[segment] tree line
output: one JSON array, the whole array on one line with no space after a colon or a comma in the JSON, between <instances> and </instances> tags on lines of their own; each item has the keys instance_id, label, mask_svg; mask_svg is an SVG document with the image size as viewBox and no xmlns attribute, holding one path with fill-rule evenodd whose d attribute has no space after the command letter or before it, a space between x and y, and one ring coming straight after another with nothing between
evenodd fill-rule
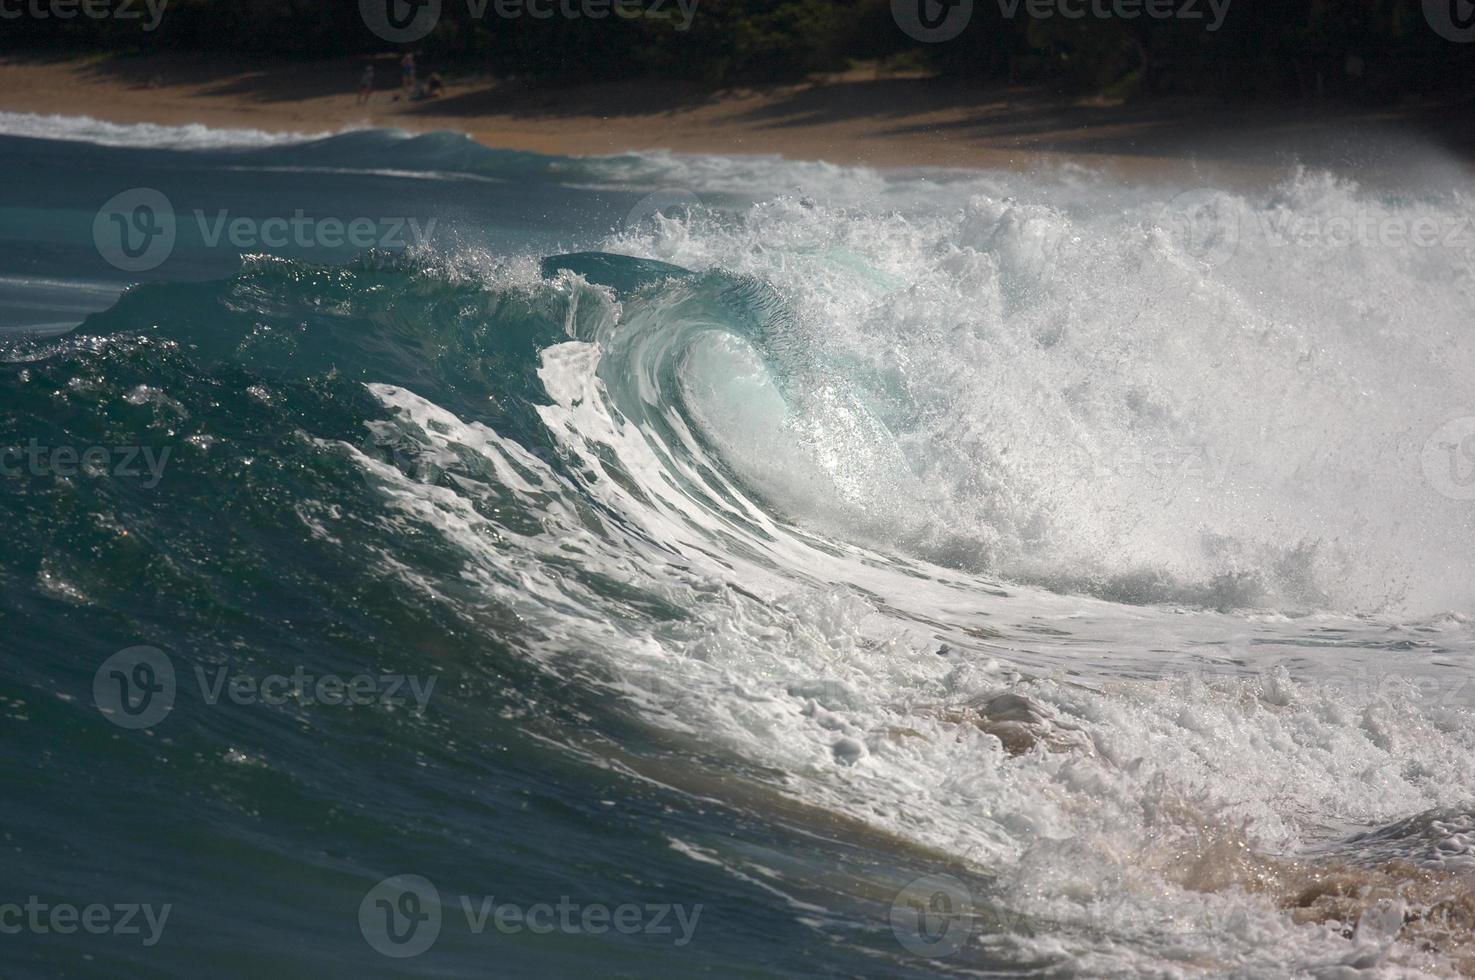
<instances>
[{"instance_id":1,"label":"tree line","mask_svg":"<svg viewBox=\"0 0 1475 980\"><path fill-rule=\"evenodd\" d=\"M1052 85L1064 90L1123 95L1213 94L1255 98L1335 98L1377 101L1430 92L1468 89L1475 72L1475 43L1462 43L1431 25L1437 16L1475 32L1473 0L1217 0L1220 21L1211 29L1210 0L895 0L899 4L917 4L927 22L962 16L966 26L947 40L929 44L902 30L892 0L696 0L690 19L677 15L677 0L597 0L607 12L610 2L626 2L643 16L566 16L559 3L578 9L592 0L540 0L553 16L497 16L497 1L441 0L434 29L408 46L444 65L474 67L499 76L571 81L655 77L719 86L793 80L862 63L934 72L949 77ZM225 52L306 59L378 53L397 48L369 29L356 0L169 0L154 29L144 31L138 19L77 15L82 5L143 10L148 0L0 0L0 47L68 50ZM1173 16L1142 16L1146 4Z\"/></svg>"}]
</instances>

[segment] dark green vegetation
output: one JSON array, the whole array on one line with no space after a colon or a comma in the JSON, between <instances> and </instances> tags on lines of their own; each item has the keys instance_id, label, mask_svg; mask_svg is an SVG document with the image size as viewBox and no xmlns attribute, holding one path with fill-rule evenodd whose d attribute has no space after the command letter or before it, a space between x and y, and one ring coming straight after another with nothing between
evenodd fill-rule
<instances>
[{"instance_id":1,"label":"dark green vegetation","mask_svg":"<svg viewBox=\"0 0 1475 980\"><path fill-rule=\"evenodd\" d=\"M843 69L858 61L932 70L948 76L1052 84L1071 90L1122 94L1203 93L1259 98L1322 97L1378 102L1416 93L1458 90L1475 72L1475 44L1457 44L1431 29L1421 0L1232 0L1218 30L1205 29L1215 18L1206 0L1171 0L1172 10L1193 10L1194 18L1061 17L1030 18L1024 0L976 0L968 27L953 40L926 45L896 27L889 0L699 0L688 30L674 0L661 3L662 15L637 18L497 17L491 4L478 19L465 0L445 0L436 30L414 46L437 63L475 66L499 75L570 80L663 77L720 85L797 79L814 72ZM18 17L0 20L0 45L11 47L216 51L310 58L381 52L390 47L365 28L355 0L171 0L157 30L144 32L138 20ZM1471 16L1469 0L1436 0L1453 6L1455 18ZM54 0L3 0L12 12ZM1065 0L1073 11L1112 0ZM639 0L648 10L657 0Z\"/></svg>"}]
</instances>

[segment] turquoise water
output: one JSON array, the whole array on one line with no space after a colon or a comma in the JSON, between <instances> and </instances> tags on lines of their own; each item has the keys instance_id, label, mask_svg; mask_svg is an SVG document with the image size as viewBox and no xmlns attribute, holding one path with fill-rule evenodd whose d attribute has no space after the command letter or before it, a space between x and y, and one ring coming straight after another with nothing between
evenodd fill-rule
<instances>
[{"instance_id":1,"label":"turquoise water","mask_svg":"<svg viewBox=\"0 0 1475 980\"><path fill-rule=\"evenodd\" d=\"M358 132L312 140L82 126L51 140L0 136L0 445L16 447L3 489L0 846L0 971L6 976L817 976L1454 975L1475 859L1468 466L1457 438L1475 351L1467 330L1475 271L1464 243L1418 251L1266 240L1264 215L1458 221L1471 202L1464 184L1376 194L1326 175L1293 175L1264 192L1215 192L1209 238L1176 238L1167 193L1078 174L884 173L760 159L645 157L573 160L485 150L459 136ZM174 245L151 269L120 269L108 228L157 229L160 211L109 219L107 202L141 187L162 194L172 212ZM146 905L162 925L66 933L4 906ZM323 243L324 221L414 219L429 237L369 249ZM1294 914L1307 877L1329 867L1367 877L1350 909ZM312 232L281 247L210 242L222 212L249 236L300 213ZM1406 891L1394 924L1381 891L1396 857L1440 884Z\"/></svg>"},{"instance_id":2,"label":"turquoise water","mask_svg":"<svg viewBox=\"0 0 1475 980\"><path fill-rule=\"evenodd\" d=\"M93 248L87 184L102 170L113 184L162 186L183 214L193 200L269 216L285 193L328 214L354 214L382 194L437 218L444 233L534 254L609 228L644 194L583 189L559 179L569 162L481 152L456 136L407 141L369 132L283 150L177 152L5 139L4 265L19 281L4 294L9 328L21 330L107 306L60 343L12 347L3 374L6 437L22 443L172 446L162 480L114 480L27 478L7 486L5 729L5 893L51 902L173 904L161 941L149 948L117 936L6 936L6 976L262 976L479 975L519 976L802 975L864 971L896 953L888 929L834 912L845 943L800 925L785 902L672 849L737 839L793 869L834 874L875 864L857 844L817 838L801 816L773 814L758 800L712 800L702 788L736 763L663 737L608 697L609 678L554 676L526 657L537 628L466 581L459 558L426 537L427 528L384 518L384 486L353 453L441 482L458 469L367 430L391 416L363 384L401 384L520 443L560 471L566 468L535 417L537 349L567 339L555 299L503 294L409 262L330 250L308 262L250 261L182 239L163 274L179 279L142 285L116 302L103 285L120 280ZM352 706L208 704L193 671L218 667L252 676L404 674L437 681L425 712ZM452 895L519 903L683 904L702 911L686 944L673 913L660 935L473 935ZM413 970L377 954L359 932L359 901L375 881L405 871L427 876L444 893L449 925ZM142 735L112 726L93 704L93 673L110 654L143 643L169 652L181 690L167 720ZM380 166L496 173L495 183L406 178L339 172L367 156ZM618 594L617 584L571 560L564 571L584 588ZM680 607L630 589L630 609L674 619ZM383 570L391 555L438 595L416 594ZM311 511L352 525L308 533ZM538 520L534 512L504 518L519 531ZM53 404L58 387L77 394L76 404ZM71 290L71 276L99 286ZM894 968L923 976L926 964Z\"/></svg>"}]
</instances>

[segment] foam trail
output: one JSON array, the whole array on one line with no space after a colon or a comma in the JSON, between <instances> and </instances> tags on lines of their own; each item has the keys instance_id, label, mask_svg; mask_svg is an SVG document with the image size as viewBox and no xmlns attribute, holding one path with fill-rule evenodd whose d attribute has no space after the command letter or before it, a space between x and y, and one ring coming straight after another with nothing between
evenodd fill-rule
<instances>
[{"instance_id":1,"label":"foam trail","mask_svg":"<svg viewBox=\"0 0 1475 980\"><path fill-rule=\"evenodd\" d=\"M13 403L62 427L137 408L141 422L204 441L199 481L164 483L142 504L122 493L97 508L158 522L152 546L186 569L253 546L263 556L241 605L314 588L307 580L274 581L284 536L317 567L365 577L332 596L371 596L417 631L549 681L544 700L579 697L579 723L558 734L652 732L670 786L761 785L742 806L783 799L825 835L843 823L883 837L854 877L790 865L731 835L682 847L687 859L757 884L836 949L887 928L886 905L939 863L970 888L982 925L945 967L961 973L999 962L1054 976L1447 976L1475 972L1468 947L1475 792L1475 602L1467 434L1475 266L1460 240L1388 246L1384 229L1461 228L1475 199L1468 184L1377 191L1329 174L1296 173L1257 189L1129 187L1089 174L892 174L772 161L637 157L575 162L485 152L445 135L396 143L396 169L475 169L519 188L615 182L638 201L652 184L721 186L720 200L627 224L590 256L493 255L491 248L364 259L339 268L257 256L235 278L133 289L76 337L0 374ZM40 554L49 603L133 593L138 564L59 563L45 497L13 527ZM299 153L334 168L378 137L327 140ZM99 485L80 479L67 490L66 515ZM259 523L218 520L231 501Z\"/></svg>"},{"instance_id":2,"label":"foam trail","mask_svg":"<svg viewBox=\"0 0 1475 980\"><path fill-rule=\"evenodd\" d=\"M147 123L121 124L98 120L88 116L51 115L0 111L0 135L42 139L95 143L104 146L189 149L243 148L281 146L324 139L335 134L328 132L311 133L275 132L244 128L218 128L195 124L176 126Z\"/></svg>"}]
</instances>

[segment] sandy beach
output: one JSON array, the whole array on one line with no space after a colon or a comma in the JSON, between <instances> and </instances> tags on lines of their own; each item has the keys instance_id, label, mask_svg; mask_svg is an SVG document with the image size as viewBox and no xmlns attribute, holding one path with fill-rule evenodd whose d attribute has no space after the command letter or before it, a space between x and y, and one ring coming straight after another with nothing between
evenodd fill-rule
<instances>
[{"instance_id":1,"label":"sandy beach","mask_svg":"<svg viewBox=\"0 0 1475 980\"><path fill-rule=\"evenodd\" d=\"M29 55L0 58L0 111L89 116L110 122L257 128L270 131L318 132L367 127L462 131L489 146L554 154L589 155L660 149L688 153L767 154L885 167L916 166L1029 168L1066 161L1149 176L1190 167L1224 175L1289 165L1379 167L1416 142L1439 147L1468 166L1475 157L1475 132L1466 125L1470 104L1412 100L1396 106L1331 108L1317 103L1226 109L1180 100L1124 105L1099 100L1068 98L1028 87L980 86L859 70L797 84L715 91L688 84L655 80L574 86L537 84L446 72L447 94L417 103L397 98L398 65L389 54L376 60L378 89L367 105L359 104L356 91L364 60L272 63L187 56L54 57Z\"/></svg>"}]
</instances>

